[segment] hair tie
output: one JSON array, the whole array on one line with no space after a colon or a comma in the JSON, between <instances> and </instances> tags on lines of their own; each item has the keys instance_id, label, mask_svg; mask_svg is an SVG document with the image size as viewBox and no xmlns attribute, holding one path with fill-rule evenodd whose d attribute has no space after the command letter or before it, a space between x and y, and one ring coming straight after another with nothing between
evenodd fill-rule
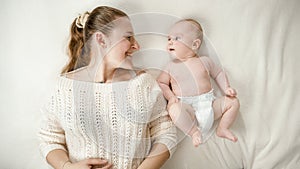
<instances>
[{"instance_id":1,"label":"hair tie","mask_svg":"<svg viewBox=\"0 0 300 169\"><path fill-rule=\"evenodd\" d=\"M76 19L76 25L78 28L82 28L83 29L87 20L89 16L89 12L85 12L84 14L79 14L79 15Z\"/></svg>"}]
</instances>

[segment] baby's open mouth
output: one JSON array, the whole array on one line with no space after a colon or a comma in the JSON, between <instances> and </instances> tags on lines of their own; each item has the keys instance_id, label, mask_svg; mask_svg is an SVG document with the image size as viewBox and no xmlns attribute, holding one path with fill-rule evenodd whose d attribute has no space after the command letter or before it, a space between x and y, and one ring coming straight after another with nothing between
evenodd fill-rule
<instances>
[{"instance_id":1,"label":"baby's open mouth","mask_svg":"<svg viewBox=\"0 0 300 169\"><path fill-rule=\"evenodd\" d=\"M132 53L128 52L126 52L125 55L128 56L132 56Z\"/></svg>"}]
</instances>

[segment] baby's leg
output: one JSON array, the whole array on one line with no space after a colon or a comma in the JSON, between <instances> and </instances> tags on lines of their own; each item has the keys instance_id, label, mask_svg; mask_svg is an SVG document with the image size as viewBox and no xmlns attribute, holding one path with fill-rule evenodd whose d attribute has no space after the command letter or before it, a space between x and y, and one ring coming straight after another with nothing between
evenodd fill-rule
<instances>
[{"instance_id":1,"label":"baby's leg","mask_svg":"<svg viewBox=\"0 0 300 169\"><path fill-rule=\"evenodd\" d=\"M230 140L235 142L237 141L237 137L229 130L229 128L233 123L236 118L239 108L239 102L237 98L233 97L229 97L225 96L226 97L217 98L213 103L213 107L215 115L215 119L221 118L219 125L217 129L217 135L220 137L226 138Z\"/></svg>"},{"instance_id":2,"label":"baby's leg","mask_svg":"<svg viewBox=\"0 0 300 169\"><path fill-rule=\"evenodd\" d=\"M193 145L197 147L202 141L201 137L201 133L197 126L197 122L194 113L194 109L189 105L182 103L173 103L169 109L169 114L171 118L175 125L185 133L191 136L192 137Z\"/></svg>"}]
</instances>

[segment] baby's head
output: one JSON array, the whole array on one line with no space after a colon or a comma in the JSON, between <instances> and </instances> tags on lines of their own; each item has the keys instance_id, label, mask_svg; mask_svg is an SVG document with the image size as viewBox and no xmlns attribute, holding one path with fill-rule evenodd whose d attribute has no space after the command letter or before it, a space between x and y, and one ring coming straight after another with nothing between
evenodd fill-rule
<instances>
[{"instance_id":1,"label":"baby's head","mask_svg":"<svg viewBox=\"0 0 300 169\"><path fill-rule=\"evenodd\" d=\"M182 19L177 22L172 26L168 36L168 42L167 49L171 54L180 59L180 58L183 59L191 57L197 56L197 53L200 48L203 38L203 33L201 25L195 20L193 19Z\"/></svg>"}]
</instances>

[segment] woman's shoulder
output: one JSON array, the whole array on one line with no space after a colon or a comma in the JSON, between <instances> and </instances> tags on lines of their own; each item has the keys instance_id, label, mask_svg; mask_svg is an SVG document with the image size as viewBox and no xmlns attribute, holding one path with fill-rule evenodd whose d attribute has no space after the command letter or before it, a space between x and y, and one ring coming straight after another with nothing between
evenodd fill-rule
<instances>
[{"instance_id":1,"label":"woman's shoulder","mask_svg":"<svg viewBox=\"0 0 300 169\"><path fill-rule=\"evenodd\" d=\"M136 75L132 80L128 81L131 82L130 85L139 85L151 87L151 88L156 85L157 81L156 83L156 76L154 72L147 69L138 69L140 70L135 70L136 74Z\"/></svg>"},{"instance_id":2,"label":"woman's shoulder","mask_svg":"<svg viewBox=\"0 0 300 169\"><path fill-rule=\"evenodd\" d=\"M142 82L142 83L153 82L153 80L155 80L151 74L145 70L138 70L134 71L136 72L136 77L131 80L134 81L136 80Z\"/></svg>"},{"instance_id":3,"label":"woman's shoulder","mask_svg":"<svg viewBox=\"0 0 300 169\"><path fill-rule=\"evenodd\" d=\"M159 91L161 90L158 84L156 78L157 80L157 77L161 71L157 70L146 70L138 76L143 85L143 86L148 87L149 87L151 91Z\"/></svg>"},{"instance_id":4,"label":"woman's shoulder","mask_svg":"<svg viewBox=\"0 0 300 169\"><path fill-rule=\"evenodd\" d=\"M68 73L62 74L58 77L58 80L57 87L61 89L64 88L80 87L87 88L88 86L92 86L96 89L100 89L105 88L108 86L114 86L115 90L119 86L121 87L125 85L129 87L136 87L137 85L153 87L156 83L156 79L155 76L152 71L141 69L136 69L131 71L131 77L133 77L129 80L126 80L109 83L99 83L91 82L84 76L88 76L83 71L79 70L73 71Z\"/></svg>"},{"instance_id":5,"label":"woman's shoulder","mask_svg":"<svg viewBox=\"0 0 300 169\"><path fill-rule=\"evenodd\" d=\"M89 86L92 86L93 83L90 80L90 79L85 70L84 67L82 68L76 69L76 70L65 73L60 74L57 78L56 88L58 89L67 90L71 90L75 87L79 89L80 88L85 89Z\"/></svg>"},{"instance_id":6,"label":"woman's shoulder","mask_svg":"<svg viewBox=\"0 0 300 169\"><path fill-rule=\"evenodd\" d=\"M87 74L86 67L81 67L83 68L79 68L75 70L65 73L61 74L60 77L65 78L76 81L89 81L90 79L89 75Z\"/></svg>"}]
</instances>

